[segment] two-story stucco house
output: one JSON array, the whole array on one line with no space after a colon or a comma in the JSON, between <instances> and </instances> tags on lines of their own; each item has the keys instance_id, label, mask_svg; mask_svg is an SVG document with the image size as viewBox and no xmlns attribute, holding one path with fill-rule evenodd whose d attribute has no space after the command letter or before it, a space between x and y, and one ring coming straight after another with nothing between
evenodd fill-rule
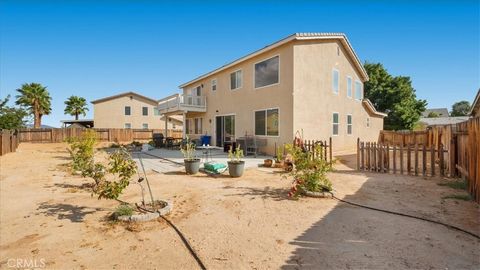
<instances>
[{"instance_id":1,"label":"two-story stucco house","mask_svg":"<svg viewBox=\"0 0 480 270\"><path fill-rule=\"evenodd\" d=\"M213 145L220 146L245 135L255 135L259 138L266 138L267 144L262 151L270 154L274 153L274 146L292 142L297 131L302 132L305 139L326 139L332 136L334 151L355 148L357 136L363 140L376 141L383 126L383 119L386 115L376 111L371 102L363 97L363 84L369 77L345 35L340 33L305 33L292 35L212 71L180 85L184 92L159 100L159 109L161 114L168 115L182 114L185 119L184 131L192 139L204 133L213 136Z\"/></svg>"},{"instance_id":2,"label":"two-story stucco house","mask_svg":"<svg viewBox=\"0 0 480 270\"><path fill-rule=\"evenodd\" d=\"M91 102L94 106L94 124L95 128L111 128L146 129L181 129L183 125L182 121L177 118L179 117L168 117L167 126L165 124L165 116L162 116L158 110L158 101L154 99L144 96L134 92L126 92L120 94L95 100Z\"/></svg>"}]
</instances>

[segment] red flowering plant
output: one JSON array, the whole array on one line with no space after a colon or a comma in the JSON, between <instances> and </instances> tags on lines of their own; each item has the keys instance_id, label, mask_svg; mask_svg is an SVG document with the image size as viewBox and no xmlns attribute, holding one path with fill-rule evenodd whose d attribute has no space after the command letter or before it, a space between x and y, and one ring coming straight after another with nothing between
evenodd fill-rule
<instances>
[{"instance_id":1,"label":"red flowering plant","mask_svg":"<svg viewBox=\"0 0 480 270\"><path fill-rule=\"evenodd\" d=\"M304 146L302 138L295 138L294 144L285 145L287 152L294 165L292 170L287 175L293 177L292 187L289 193L289 197L297 197L304 191L318 192L331 191L332 189L332 182L326 177L327 172L331 171L332 167L330 163L323 159L321 154L323 150L322 146L318 144L313 147L313 149L307 150Z\"/></svg>"}]
</instances>

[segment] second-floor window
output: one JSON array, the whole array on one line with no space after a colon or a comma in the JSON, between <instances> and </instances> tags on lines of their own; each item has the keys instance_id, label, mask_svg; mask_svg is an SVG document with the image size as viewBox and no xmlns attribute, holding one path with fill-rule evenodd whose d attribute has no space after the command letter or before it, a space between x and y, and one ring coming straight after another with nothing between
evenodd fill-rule
<instances>
[{"instance_id":1,"label":"second-floor window","mask_svg":"<svg viewBox=\"0 0 480 270\"><path fill-rule=\"evenodd\" d=\"M231 90L234 90L242 87L242 70L238 70L230 74L230 80Z\"/></svg>"},{"instance_id":2,"label":"second-floor window","mask_svg":"<svg viewBox=\"0 0 480 270\"><path fill-rule=\"evenodd\" d=\"M338 135L339 133L339 114L337 113L333 113L332 118L332 134L334 135Z\"/></svg>"},{"instance_id":3,"label":"second-floor window","mask_svg":"<svg viewBox=\"0 0 480 270\"><path fill-rule=\"evenodd\" d=\"M356 81L355 84L355 99L358 100L362 100L362 83L360 81Z\"/></svg>"},{"instance_id":4,"label":"second-floor window","mask_svg":"<svg viewBox=\"0 0 480 270\"><path fill-rule=\"evenodd\" d=\"M160 112L158 108L157 107L153 107L154 114L155 116L159 116L160 114Z\"/></svg>"},{"instance_id":5,"label":"second-floor window","mask_svg":"<svg viewBox=\"0 0 480 270\"><path fill-rule=\"evenodd\" d=\"M217 89L217 79L213 79L211 82L211 87L212 91L216 91Z\"/></svg>"},{"instance_id":6,"label":"second-floor window","mask_svg":"<svg viewBox=\"0 0 480 270\"><path fill-rule=\"evenodd\" d=\"M347 77L347 96L348 98L352 98L352 79L351 77Z\"/></svg>"},{"instance_id":7,"label":"second-floor window","mask_svg":"<svg viewBox=\"0 0 480 270\"><path fill-rule=\"evenodd\" d=\"M142 107L142 115L144 116L148 116L148 107Z\"/></svg>"},{"instance_id":8,"label":"second-floor window","mask_svg":"<svg viewBox=\"0 0 480 270\"><path fill-rule=\"evenodd\" d=\"M131 115L131 107L129 106L125 106L124 112L125 110L125 115Z\"/></svg>"},{"instance_id":9,"label":"second-floor window","mask_svg":"<svg viewBox=\"0 0 480 270\"><path fill-rule=\"evenodd\" d=\"M339 92L339 71L335 69L333 69L332 74L332 89L333 93L338 94Z\"/></svg>"},{"instance_id":10,"label":"second-floor window","mask_svg":"<svg viewBox=\"0 0 480 270\"><path fill-rule=\"evenodd\" d=\"M279 83L279 55L255 64L255 88L264 87L270 85Z\"/></svg>"}]
</instances>

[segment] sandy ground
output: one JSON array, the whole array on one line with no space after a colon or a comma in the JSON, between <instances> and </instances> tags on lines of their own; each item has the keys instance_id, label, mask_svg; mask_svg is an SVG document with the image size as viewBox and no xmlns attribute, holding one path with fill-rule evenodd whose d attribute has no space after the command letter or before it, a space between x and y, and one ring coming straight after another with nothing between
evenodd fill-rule
<instances>
[{"instance_id":1,"label":"sandy ground","mask_svg":"<svg viewBox=\"0 0 480 270\"><path fill-rule=\"evenodd\" d=\"M209 269L404 269L478 269L480 265L480 241L468 235L434 224L355 207L329 199L302 198L298 200L288 200L287 194L290 181L284 179L275 171L268 169L249 169L241 179L225 177L212 178L205 175L187 176L180 171L162 174L150 172L148 176L156 196L174 202L174 210L169 217L185 235ZM25 144L20 145L17 153L8 154L0 158L0 265L2 269L12 269L12 259L34 261L42 268L44 261L46 269L198 269L198 266L174 231L162 219L137 225L113 224L105 220L118 204L114 201L96 200L85 186L91 180L69 175L62 164L69 162L64 144ZM352 156L343 156L330 176L338 196L355 202L439 220L480 234L479 206L473 202L457 200L443 200L442 196L465 193L438 184L446 179L397 176L382 174L359 173L352 170ZM135 184L131 184L122 199L131 202L140 201L140 188Z\"/></svg>"}]
</instances>

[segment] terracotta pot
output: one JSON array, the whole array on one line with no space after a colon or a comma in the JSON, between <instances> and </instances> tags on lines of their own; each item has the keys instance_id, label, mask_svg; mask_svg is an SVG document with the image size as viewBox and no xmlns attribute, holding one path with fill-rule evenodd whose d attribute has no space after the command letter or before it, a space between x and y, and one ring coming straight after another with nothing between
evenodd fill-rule
<instances>
[{"instance_id":1,"label":"terracotta pot","mask_svg":"<svg viewBox=\"0 0 480 270\"><path fill-rule=\"evenodd\" d=\"M264 167L272 167L273 163L273 160L271 159L265 159L264 162Z\"/></svg>"}]
</instances>

